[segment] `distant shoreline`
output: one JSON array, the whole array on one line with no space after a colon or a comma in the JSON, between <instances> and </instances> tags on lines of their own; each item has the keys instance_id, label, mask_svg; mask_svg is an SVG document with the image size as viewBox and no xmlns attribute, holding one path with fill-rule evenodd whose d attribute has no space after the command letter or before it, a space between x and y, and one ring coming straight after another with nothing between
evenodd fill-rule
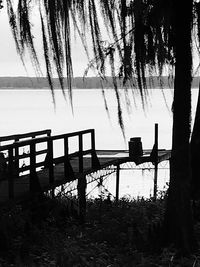
<instances>
[{"instance_id":1,"label":"distant shoreline","mask_svg":"<svg viewBox=\"0 0 200 267\"><path fill-rule=\"evenodd\" d=\"M40 91L51 91L51 89L49 88L13 88L9 87L3 88L0 87L0 91L35 91L33 90ZM103 88L73 88L73 90L100 90ZM159 89L168 90L173 90L173 88L169 88L169 87L167 88L147 88L147 90L161 90ZM197 90L200 88L198 87L191 87L192 90ZM54 88L55 91L62 91L62 89L60 88ZM112 88L104 88L104 90L115 90ZM128 89L126 90L130 90L133 89L134 91L134 88L126 88ZM68 89L69 88L64 88L64 91L67 91ZM124 88L119 88L119 90L124 90Z\"/></svg>"},{"instance_id":2,"label":"distant shoreline","mask_svg":"<svg viewBox=\"0 0 200 267\"><path fill-rule=\"evenodd\" d=\"M40 78L32 77L0 77L0 90L24 90L22 89L31 90L35 89L50 90L47 78L42 77ZM76 90L77 89L102 89L102 80L98 77L88 77L83 79L82 77L74 77L73 80L73 84L72 88ZM154 89L161 89L159 88L168 89L173 89L173 80L171 77L169 80L168 76L162 76L160 79L157 75L152 77L147 77L146 82L147 88ZM106 77L107 79L103 83L103 87L107 89L113 89L112 77ZM199 88L199 83L200 77L193 77L192 88ZM55 90L61 90L58 78L53 78L53 82ZM117 78L118 88L122 87L121 81ZM64 88L67 89L67 83L65 78L64 81ZM131 90L131 85L130 88Z\"/></svg>"}]
</instances>

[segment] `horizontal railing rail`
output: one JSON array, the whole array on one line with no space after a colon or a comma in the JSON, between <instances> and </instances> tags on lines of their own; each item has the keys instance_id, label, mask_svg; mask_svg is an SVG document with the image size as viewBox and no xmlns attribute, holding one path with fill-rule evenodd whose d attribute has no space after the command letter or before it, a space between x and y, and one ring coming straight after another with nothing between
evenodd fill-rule
<instances>
[{"instance_id":1,"label":"horizontal railing rail","mask_svg":"<svg viewBox=\"0 0 200 267\"><path fill-rule=\"evenodd\" d=\"M50 136L51 134L51 130L49 129L45 129L47 130L35 131L31 132L22 134L18 134L5 136L0 136L0 143L3 142L12 141L17 142L15 141L20 141L21 139L30 138L34 138L39 136L44 135Z\"/></svg>"}]
</instances>

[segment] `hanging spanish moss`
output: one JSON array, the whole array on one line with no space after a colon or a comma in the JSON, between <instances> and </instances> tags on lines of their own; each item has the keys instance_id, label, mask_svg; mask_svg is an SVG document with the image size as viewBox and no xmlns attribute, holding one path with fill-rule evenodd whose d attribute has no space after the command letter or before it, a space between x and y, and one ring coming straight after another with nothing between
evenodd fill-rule
<instances>
[{"instance_id":1,"label":"hanging spanish moss","mask_svg":"<svg viewBox=\"0 0 200 267\"><path fill-rule=\"evenodd\" d=\"M38 75L40 72L40 65L34 43L33 28L31 21L31 12L34 6L38 6L40 14L44 56L46 67L47 78L53 95L54 89L52 79L54 67L64 94L64 78L66 75L70 99L72 104L73 60L71 56L71 31L76 31L82 40L83 46L89 58L89 54L87 43L87 36L91 36L93 51L93 55L88 64L85 74L91 68L96 70L98 75L105 80L109 67L113 80L114 88L118 105L118 115L120 127L124 130L121 104L119 97L118 79L121 80L126 92L127 85L139 91L143 105L145 104L147 93L147 88L146 77L152 73L157 73L161 76L166 65L174 66L175 61L174 52L173 19L171 13L172 6L171 1L163 0L82 0L19 0L16 9L16 1L6 0L8 13L10 24L16 44L17 51L22 59L26 48L30 52L31 58ZM194 14L198 16L197 23L199 26L199 4L196 4L196 8L194 8ZM105 41L105 29L107 33ZM114 67L114 61L118 63Z\"/></svg>"}]
</instances>

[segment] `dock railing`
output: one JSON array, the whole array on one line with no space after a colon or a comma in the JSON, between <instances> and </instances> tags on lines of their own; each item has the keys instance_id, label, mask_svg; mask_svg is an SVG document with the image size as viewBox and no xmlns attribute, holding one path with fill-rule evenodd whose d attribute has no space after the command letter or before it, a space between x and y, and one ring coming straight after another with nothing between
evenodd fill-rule
<instances>
[{"instance_id":1,"label":"dock railing","mask_svg":"<svg viewBox=\"0 0 200 267\"><path fill-rule=\"evenodd\" d=\"M51 136L51 131L50 129L46 129L44 130L36 131L20 134L11 135L5 136L1 136L0 139L0 146L3 146L9 144L13 144L13 143L25 140L29 140L35 138L43 136ZM16 149L15 154L16 159L15 160L15 165L19 165L19 159L17 159L19 153L18 149Z\"/></svg>"},{"instance_id":2,"label":"dock railing","mask_svg":"<svg viewBox=\"0 0 200 267\"><path fill-rule=\"evenodd\" d=\"M34 185L37 178L37 171L43 168L47 168L49 172L49 185L53 184L55 180L54 173L54 165L60 163L64 163L64 174L67 181L67 175L73 175L73 171L70 164L70 159L76 157L78 158L78 168L79 173L83 173L84 169L83 163L83 159L84 155L91 154L91 164L92 168L96 168L98 166L98 162L95 149L95 134L94 129L89 129L87 130L70 133L44 137L34 138L28 140L22 141L17 141L12 144L0 146L0 151L9 154L6 158L7 168L6 175L2 178L8 180L9 200L14 198L14 179L20 179L20 177L25 171L28 176L30 180L30 191L34 191ZM56 157L54 155L54 143L58 140L62 140L64 143L64 155ZM78 150L69 154L69 139L75 136L78 140ZM90 134L90 145L89 149L84 149L83 142L83 135ZM25 159L29 164L25 166L19 164L21 159ZM29 151L26 153L20 153L25 146ZM43 156L41 161L36 160L38 156ZM43 147L45 144L45 150Z\"/></svg>"},{"instance_id":3,"label":"dock railing","mask_svg":"<svg viewBox=\"0 0 200 267\"><path fill-rule=\"evenodd\" d=\"M21 134L10 135L6 136L0 136L0 144L1 146L4 145L3 143L11 141L12 143L15 142L22 141L23 139L34 138L44 135L49 136L51 136L51 131L50 129L46 129L46 130L35 131Z\"/></svg>"}]
</instances>

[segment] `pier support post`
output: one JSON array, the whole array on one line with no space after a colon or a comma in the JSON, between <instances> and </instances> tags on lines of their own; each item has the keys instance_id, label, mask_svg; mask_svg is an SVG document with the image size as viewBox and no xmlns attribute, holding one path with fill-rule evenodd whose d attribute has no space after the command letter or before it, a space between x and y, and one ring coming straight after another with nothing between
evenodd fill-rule
<instances>
[{"instance_id":1,"label":"pier support post","mask_svg":"<svg viewBox=\"0 0 200 267\"><path fill-rule=\"evenodd\" d=\"M15 160L14 158L15 172L15 177L18 178L19 178L19 148L17 145L15 148L15 155L14 156ZM18 142L19 140L19 138L17 138L16 137L15 142Z\"/></svg>"},{"instance_id":2,"label":"pier support post","mask_svg":"<svg viewBox=\"0 0 200 267\"><path fill-rule=\"evenodd\" d=\"M68 179L75 179L75 178L72 166L71 166L69 158L69 149L68 138L66 135L64 138L64 159L65 157L64 162L64 170L65 178Z\"/></svg>"},{"instance_id":3,"label":"pier support post","mask_svg":"<svg viewBox=\"0 0 200 267\"><path fill-rule=\"evenodd\" d=\"M116 170L116 202L118 202L119 198L119 187L120 173L120 166L118 163Z\"/></svg>"},{"instance_id":4,"label":"pier support post","mask_svg":"<svg viewBox=\"0 0 200 267\"><path fill-rule=\"evenodd\" d=\"M78 190L79 209L79 220L81 224L83 224L85 223L86 209L86 188L87 184L86 177L85 175L81 175L78 180L77 190Z\"/></svg>"},{"instance_id":5,"label":"pier support post","mask_svg":"<svg viewBox=\"0 0 200 267\"><path fill-rule=\"evenodd\" d=\"M8 190L9 200L15 199L14 198L14 180L13 173L14 175L13 164L14 166L13 161L13 150L11 147L8 152L8 169L9 173L8 180Z\"/></svg>"},{"instance_id":6,"label":"pier support post","mask_svg":"<svg viewBox=\"0 0 200 267\"><path fill-rule=\"evenodd\" d=\"M52 139L50 139L47 141L48 155L48 163L49 167L48 165L49 171L49 184L53 184L54 182L54 173L53 158L53 143Z\"/></svg>"},{"instance_id":7,"label":"pier support post","mask_svg":"<svg viewBox=\"0 0 200 267\"><path fill-rule=\"evenodd\" d=\"M155 141L154 146L155 152L154 150L155 155L153 156L155 156L154 163L154 192L153 196L154 200L155 201L157 197L157 187L158 171L158 125L156 122L155 127Z\"/></svg>"},{"instance_id":8,"label":"pier support post","mask_svg":"<svg viewBox=\"0 0 200 267\"><path fill-rule=\"evenodd\" d=\"M30 144L30 192L34 194L39 192L41 192L41 188L39 180L37 175L36 168L36 142L35 144L34 142Z\"/></svg>"}]
</instances>

